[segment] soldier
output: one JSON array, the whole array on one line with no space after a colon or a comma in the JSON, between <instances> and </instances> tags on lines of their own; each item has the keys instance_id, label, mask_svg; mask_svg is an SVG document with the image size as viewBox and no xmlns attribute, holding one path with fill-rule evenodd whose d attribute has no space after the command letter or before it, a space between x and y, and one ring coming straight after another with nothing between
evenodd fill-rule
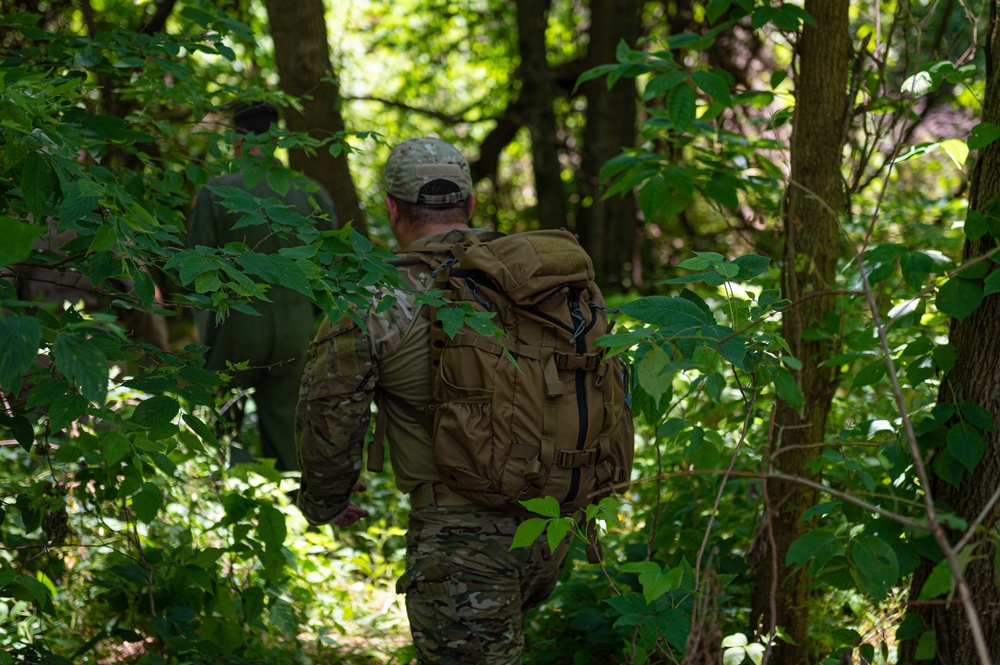
<instances>
[{"instance_id":1,"label":"soldier","mask_svg":"<svg viewBox=\"0 0 1000 665\"><path fill-rule=\"evenodd\" d=\"M248 369L236 372L230 385L235 388L253 388L263 455L275 459L278 470L297 470L294 444L294 419L297 387L304 367L306 349L315 329L314 308L307 297L289 288L274 286L266 293L271 302L256 301L252 304L259 317L233 311L221 325L216 325L214 312L200 310L194 315L200 341L207 346L206 369L225 370L228 363L249 362ZM260 253L277 253L280 249L302 244L296 236L278 236L265 224L232 228L242 217L242 213L230 211L221 204L220 197L205 188L198 193L188 223L185 243L190 249L197 246L222 247L231 242L240 242ZM249 193L258 198L278 198L294 212L313 219L319 229L334 229L336 222L335 205L327 191L310 178L295 178L285 195L278 194L264 180L249 189ZM278 119L276 108L269 104L257 103L240 107L232 119L237 133L257 136L265 134ZM242 170L211 179L209 185L244 188L244 174ZM233 447L233 461L250 461L249 454ZM265 158L259 147L253 144L246 152L258 158ZM243 142L237 142L235 152L238 157L244 154Z\"/></svg>"},{"instance_id":2,"label":"soldier","mask_svg":"<svg viewBox=\"0 0 1000 665\"><path fill-rule=\"evenodd\" d=\"M370 420L370 405L377 392L381 418L384 413L396 482L400 490L410 494L411 508L407 538L406 571L396 586L405 595L412 637L422 663L519 663L524 646L523 614L552 593L564 563L568 540L551 553L545 540L511 551L512 538L523 517L477 505L440 485L442 478L432 459L432 442L425 416L432 392L429 318L414 303L415 293L398 290L396 303L383 313L363 312L364 329L347 316L336 322L324 321L310 350L297 410L297 443L302 475L298 504L311 525L350 526L370 513L351 501L351 491L363 489L359 482L363 445ZM391 229L401 248L448 242L468 231L475 200L468 163L453 146L436 138L407 140L393 149L385 165L383 177ZM429 289L433 278L424 265L401 265L404 280L418 291Z\"/></svg>"}]
</instances>

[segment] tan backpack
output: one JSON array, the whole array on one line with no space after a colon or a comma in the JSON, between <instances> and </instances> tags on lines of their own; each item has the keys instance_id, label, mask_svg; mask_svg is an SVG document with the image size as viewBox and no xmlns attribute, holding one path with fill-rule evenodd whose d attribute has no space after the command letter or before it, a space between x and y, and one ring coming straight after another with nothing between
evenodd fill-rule
<instances>
[{"instance_id":1,"label":"tan backpack","mask_svg":"<svg viewBox=\"0 0 1000 665\"><path fill-rule=\"evenodd\" d=\"M496 339L476 333L466 325L450 340L435 309L431 308L432 433L434 461L449 489L477 503L497 509L524 512L518 501L547 496L557 498L564 516L628 486L633 460L634 435L631 411L627 405L628 379L620 357L606 357L603 349L593 346L596 339L610 331L603 299L595 283L592 262L573 234L566 231L538 231L509 235L456 231L457 242L430 243L403 249L396 264L421 262L433 271L435 287L450 301L471 303L476 310L494 312L493 322L506 336Z\"/></svg>"}]
</instances>

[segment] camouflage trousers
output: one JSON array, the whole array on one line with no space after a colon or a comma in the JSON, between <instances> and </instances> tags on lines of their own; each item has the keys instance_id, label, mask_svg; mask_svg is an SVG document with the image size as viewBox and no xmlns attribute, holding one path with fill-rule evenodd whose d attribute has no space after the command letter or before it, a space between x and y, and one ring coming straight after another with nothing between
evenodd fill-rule
<instances>
[{"instance_id":1,"label":"camouflage trousers","mask_svg":"<svg viewBox=\"0 0 1000 665\"><path fill-rule=\"evenodd\" d=\"M509 550L520 519L471 506L421 508L411 511L407 540L406 571L397 584L397 593L406 593L406 606L413 640L421 662L426 665L515 665L520 663L524 647L523 614L546 599L554 589L564 564L569 544L568 538L552 554L544 537L530 547Z\"/></svg>"}]
</instances>

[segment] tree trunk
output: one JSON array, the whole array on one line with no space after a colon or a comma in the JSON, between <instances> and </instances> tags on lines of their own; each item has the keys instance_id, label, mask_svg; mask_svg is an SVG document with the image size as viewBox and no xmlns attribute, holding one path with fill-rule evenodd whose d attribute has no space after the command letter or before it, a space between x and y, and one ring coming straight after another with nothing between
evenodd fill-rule
<instances>
[{"instance_id":1,"label":"tree trunk","mask_svg":"<svg viewBox=\"0 0 1000 665\"><path fill-rule=\"evenodd\" d=\"M520 61L519 73L521 81L519 104L531 138L532 161L537 199L537 216L542 228L556 229L566 227L567 206L559 159L559 141L554 107L555 95L546 56L546 32L549 3L538 0L517 0L516 5Z\"/></svg>"},{"instance_id":2,"label":"tree trunk","mask_svg":"<svg viewBox=\"0 0 1000 665\"><path fill-rule=\"evenodd\" d=\"M344 131L345 125L340 109L339 88L333 81L323 0L265 0L282 91L299 99L304 110L300 113L289 108L285 118L289 129L322 139L337 135ZM367 234L366 219L350 174L346 150L334 156L324 146L311 155L304 150L293 150L290 157L291 167L302 172L321 183L330 193L337 207L340 226L351 220L356 231Z\"/></svg>"},{"instance_id":3,"label":"tree trunk","mask_svg":"<svg viewBox=\"0 0 1000 665\"><path fill-rule=\"evenodd\" d=\"M635 255L637 230L642 228L634 195L617 196L601 201L606 186L599 178L600 168L625 148L634 146L636 139L637 102L634 80L630 78L620 80L608 91L604 76L584 83L581 89L587 100L587 115L583 141L581 165L577 174L579 201L576 216L576 229L582 243L593 259L598 281L602 287L621 288L631 283L635 276L630 267L636 263ZM617 45L622 39L633 48L642 33L641 0L590 0L591 20L587 58L587 68L614 62Z\"/></svg>"},{"instance_id":4,"label":"tree trunk","mask_svg":"<svg viewBox=\"0 0 1000 665\"><path fill-rule=\"evenodd\" d=\"M783 270L784 295L795 303L783 318L783 335L803 367L795 376L805 398L802 412L779 400L774 412L770 457L771 469L798 476L807 475L806 464L819 455L836 382L837 369L818 365L835 354L835 342L824 339L804 339L804 332L824 325L824 318L834 307L833 288L841 244L837 217L844 201L841 168L850 48L847 0L807 0L805 10L816 20L817 26L805 25L798 46L799 69L796 84L796 103L791 148L791 181L787 195L786 242ZM804 665L809 662L809 591L804 568L791 575L785 564L788 547L809 527L800 517L815 501L815 493L797 484L769 481L764 483L766 508L758 536L759 567L752 605L752 626L766 634L776 625L784 629L797 645L776 642L771 665Z\"/></svg>"},{"instance_id":5,"label":"tree trunk","mask_svg":"<svg viewBox=\"0 0 1000 665\"><path fill-rule=\"evenodd\" d=\"M995 427L1000 414L1000 294L986 297L978 308L962 321L952 320L950 342L957 355L955 364L939 388L939 403L971 402L982 406L993 415ZM974 555L964 572L979 615L986 642L993 659L1000 658L1000 588L997 583L996 530L1000 515L995 505L979 528L979 534L969 546L975 548ZM938 665L979 662L963 605L955 598L952 602L911 605L906 614L919 616L926 630L935 630L936 651L933 657L918 662ZM988 449L973 473L957 488L932 475L930 491L935 500L951 506L956 514L972 522L988 504L1000 478L1000 433L983 432ZM973 171L970 195L970 211L986 212L1000 191L1000 143L995 142L981 149ZM987 81L982 118L984 122L1000 124L1000 36L996 19L997 4L993 2L986 52ZM966 260L983 255L996 247L996 238L988 234L976 241L967 241L962 255ZM910 589L910 599L916 599L935 564L923 559L914 574ZM909 639L900 644L900 663L916 662L917 639ZM952 544L959 539L953 533Z\"/></svg>"}]
</instances>

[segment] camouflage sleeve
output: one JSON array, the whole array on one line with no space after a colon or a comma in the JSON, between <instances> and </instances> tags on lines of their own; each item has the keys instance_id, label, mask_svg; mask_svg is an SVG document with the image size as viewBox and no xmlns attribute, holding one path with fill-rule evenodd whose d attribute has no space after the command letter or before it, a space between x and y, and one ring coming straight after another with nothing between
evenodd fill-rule
<instances>
[{"instance_id":1,"label":"camouflage sleeve","mask_svg":"<svg viewBox=\"0 0 1000 665\"><path fill-rule=\"evenodd\" d=\"M296 444L301 476L298 506L312 525L331 523L339 518L348 507L353 489L360 477L364 443L371 416L370 407L377 379L377 367L373 361L367 334L349 316L334 324L325 319L310 347L300 389L296 415Z\"/></svg>"}]
</instances>

